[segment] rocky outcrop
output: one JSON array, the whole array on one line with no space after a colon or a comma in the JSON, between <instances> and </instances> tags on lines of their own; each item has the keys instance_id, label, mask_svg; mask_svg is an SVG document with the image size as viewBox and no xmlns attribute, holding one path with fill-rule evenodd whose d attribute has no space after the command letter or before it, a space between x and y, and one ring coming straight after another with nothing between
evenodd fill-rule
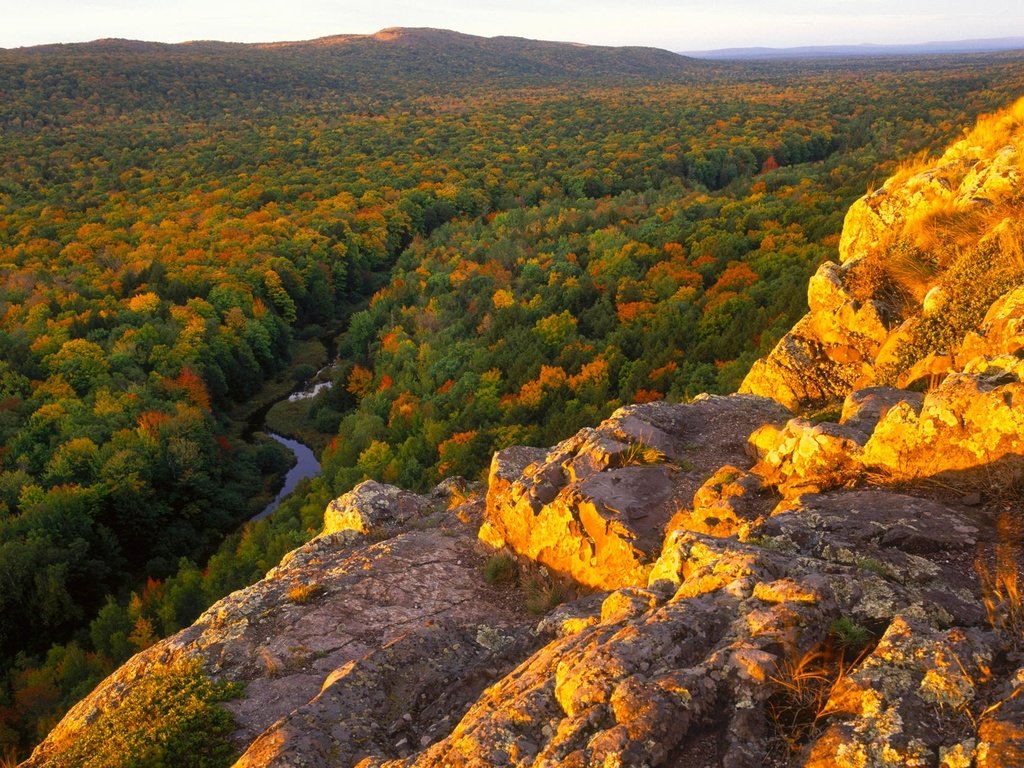
<instances>
[{"instance_id":1,"label":"rocky outcrop","mask_svg":"<svg viewBox=\"0 0 1024 768\"><path fill-rule=\"evenodd\" d=\"M974 359L965 372L948 375L937 388L925 394L885 388L855 391L847 400L838 423L792 419L781 429L766 425L751 437L751 449L760 459L754 470L782 495L790 498L801 493L845 486L872 479L889 483L929 479L978 484L996 475L1004 485L1024 476L1024 383L1020 379L1024 366L1016 357L1004 356Z\"/></svg>"},{"instance_id":2,"label":"rocky outcrop","mask_svg":"<svg viewBox=\"0 0 1024 768\"><path fill-rule=\"evenodd\" d=\"M295 551L263 581L216 604L193 627L139 655L70 714L28 764L42 767L156 662L196 659L211 678L246 682L245 695L227 704L235 717L240 767L341 765L377 768L464 766L649 766L874 765L1012 765L1024 732L1024 716L1005 675L1011 646L1005 625L993 626L973 564L993 536L984 504L943 501L865 484L852 475L843 483L792 484L796 465L809 477L846 466L812 457L853 455L847 463L862 469L867 448L895 413L929 413L927 396L878 388L850 395L838 424L781 421L783 409L755 396L708 397L687 406L656 404L624 409L603 424L549 450L514 449L498 454L486 503L470 490L421 496L366 482L331 505L342 524ZM556 529L547 552L588 550L609 570L620 545L592 535L583 494L571 487L601 488L607 501L632 484L635 470L653 468L667 478L674 503L657 506L659 527L627 539L647 560L628 560L614 587L603 586L539 619L525 612L514 588L489 587L483 577L485 558L473 537L521 514L531 520L564 513L580 524ZM528 559L534 539L501 541L519 558ZM797 436L813 448L786 452ZM632 464L644 449L654 464Z\"/></svg>"},{"instance_id":3,"label":"rocky outcrop","mask_svg":"<svg viewBox=\"0 0 1024 768\"><path fill-rule=\"evenodd\" d=\"M969 575L958 570L956 560L973 547L977 530L952 508L895 494L841 494L808 501L773 517L746 543L678 529L669 535L647 585L618 589L589 608L589 621L568 615L565 630L475 703L447 737L415 757L399 760L367 760L364 766L514 766L695 765L760 766L780 740L771 712L805 704L790 701L789 678L803 659L843 655L838 648L847 624L865 633L859 643L872 646L871 633L886 634L871 659L906 620L928 628L913 638L931 653L941 653L936 638L960 637L966 631L938 629L960 623L983 624ZM917 677L892 692L892 706L917 707L919 713L938 714L947 701L935 697L974 671L994 654L996 634L979 626L968 634L988 656L978 655L961 674L946 656L948 681L924 661ZM920 751L930 759L961 744L953 734L939 734L924 716L917 727L929 736ZM827 752L841 751L842 738L828 730L808 736L807 750L824 766ZM846 740L875 738L873 732L840 731ZM848 679L834 672L820 695L825 704L830 686ZM902 737L890 728L894 745Z\"/></svg>"},{"instance_id":4,"label":"rocky outcrop","mask_svg":"<svg viewBox=\"0 0 1024 768\"><path fill-rule=\"evenodd\" d=\"M905 404L892 409L879 422L865 446L862 460L866 468L898 480L940 477L969 476L987 472L999 472L1007 482L1024 472L1024 383L1020 378L1024 371L1024 363L1014 358L1000 361L980 360L967 370L981 370L977 373L952 373L934 390L925 395L919 411Z\"/></svg>"},{"instance_id":5,"label":"rocky outcrop","mask_svg":"<svg viewBox=\"0 0 1024 768\"><path fill-rule=\"evenodd\" d=\"M880 383L935 384L948 372L960 370L976 355L1015 354L1024 344L1020 331L1022 297L1018 289L996 302L985 319L980 316L995 297L1024 280L1024 261L1020 256L1020 200L1024 179L1019 168L1022 146L1019 124L1024 102L1019 102L1011 110L981 121L976 129L937 160L902 173L853 204L847 214L839 247L839 264L828 262L820 267L807 288L809 311L766 358L755 363L739 391L773 397L794 411L812 411L842 400L850 392Z\"/></svg>"},{"instance_id":6,"label":"rocky outcrop","mask_svg":"<svg viewBox=\"0 0 1024 768\"><path fill-rule=\"evenodd\" d=\"M46 766L47 756L64 748L104 710L117 705L125 689L156 665L195 660L211 678L245 683L245 696L227 703L236 721L235 740L246 753L239 765L328 765L326 755L346 755L349 763L370 752L399 756L422 747L421 740L440 737L462 709L531 650L536 641L531 631L535 619L512 605L504 592L487 585L481 577L482 557L474 543L481 504L472 502L449 511L446 497L422 497L367 482L332 505L363 520L404 520L409 526L394 525L385 539L375 543L349 530L322 534L286 557L265 579L216 603L192 626L134 657L66 716L25 765Z\"/></svg>"},{"instance_id":7,"label":"rocky outcrop","mask_svg":"<svg viewBox=\"0 0 1024 768\"><path fill-rule=\"evenodd\" d=\"M781 422L786 412L772 401L759 397L701 398L687 405L658 403L622 408L595 429L584 430L546 453L517 447L496 453L492 463L485 519L480 531L480 540L497 549L506 547L590 588L610 588L643 583L660 550L666 525L676 512L687 506L708 475L723 464L749 464L745 446L750 431L758 425Z\"/></svg>"},{"instance_id":8,"label":"rocky outcrop","mask_svg":"<svg viewBox=\"0 0 1024 768\"><path fill-rule=\"evenodd\" d=\"M1019 355L1024 346L1024 285L1000 297L991 305L978 329L967 334L960 349L957 361L961 369L978 357L986 356Z\"/></svg>"}]
</instances>

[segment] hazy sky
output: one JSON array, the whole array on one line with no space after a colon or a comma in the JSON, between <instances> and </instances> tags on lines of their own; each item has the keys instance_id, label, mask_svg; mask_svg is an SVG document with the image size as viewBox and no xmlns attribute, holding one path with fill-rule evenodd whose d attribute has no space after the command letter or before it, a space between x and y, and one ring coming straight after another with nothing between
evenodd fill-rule
<instances>
[{"instance_id":1,"label":"hazy sky","mask_svg":"<svg viewBox=\"0 0 1024 768\"><path fill-rule=\"evenodd\" d=\"M735 46L788 46L810 44L905 43L1024 35L1024 3L1020 0L661 0L529 0L417 2L407 0L0 0L0 48L116 37L169 42L210 39L244 42L299 40L344 33L370 33L389 26L433 26L486 36L505 35L609 45L651 45L679 51Z\"/></svg>"}]
</instances>

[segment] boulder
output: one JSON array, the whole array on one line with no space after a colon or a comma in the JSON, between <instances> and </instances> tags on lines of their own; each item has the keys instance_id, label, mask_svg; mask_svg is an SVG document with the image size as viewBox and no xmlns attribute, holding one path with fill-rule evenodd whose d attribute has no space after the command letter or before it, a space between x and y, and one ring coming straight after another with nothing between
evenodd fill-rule
<instances>
[{"instance_id":1,"label":"boulder","mask_svg":"<svg viewBox=\"0 0 1024 768\"><path fill-rule=\"evenodd\" d=\"M789 497L850 484L859 478L862 467L859 457L868 435L853 426L824 422L816 423L803 419L792 419L774 437L774 443L767 445L759 462L751 469L782 495Z\"/></svg>"},{"instance_id":2,"label":"boulder","mask_svg":"<svg viewBox=\"0 0 1024 768\"><path fill-rule=\"evenodd\" d=\"M1005 482L1020 476L1024 470L1024 386L1014 370L1007 371L1001 367L988 374L950 373L940 386L925 395L919 411L906 402L892 407L878 423L863 450L861 460L866 468L895 480L910 480L933 477L974 479L996 470Z\"/></svg>"},{"instance_id":3,"label":"boulder","mask_svg":"<svg viewBox=\"0 0 1024 768\"><path fill-rule=\"evenodd\" d=\"M366 535L372 531L393 531L430 510L433 506L431 499L388 485L384 485L372 480L367 480L356 486L353 490L330 502L325 510L323 534L351 531Z\"/></svg>"},{"instance_id":4,"label":"boulder","mask_svg":"<svg viewBox=\"0 0 1024 768\"><path fill-rule=\"evenodd\" d=\"M691 508L684 509L674 515L667 526L667 530L682 529L722 537L735 536L745 538L750 528L768 514L775 503L775 498L765 490L763 478L730 465L725 465L715 472L698 490L694 496Z\"/></svg>"},{"instance_id":5,"label":"boulder","mask_svg":"<svg viewBox=\"0 0 1024 768\"><path fill-rule=\"evenodd\" d=\"M649 571L660 550L667 523L677 511L687 506L707 475L723 464L749 465L745 447L747 435L756 425L781 422L786 412L768 399L750 396L702 397L687 405L656 403L622 408L595 429L583 430L542 456L535 450L516 448L498 452L493 459L486 517L479 534L480 540L494 548L506 547L586 586L605 589L645 583ZM522 474L509 482L516 469Z\"/></svg>"}]
</instances>

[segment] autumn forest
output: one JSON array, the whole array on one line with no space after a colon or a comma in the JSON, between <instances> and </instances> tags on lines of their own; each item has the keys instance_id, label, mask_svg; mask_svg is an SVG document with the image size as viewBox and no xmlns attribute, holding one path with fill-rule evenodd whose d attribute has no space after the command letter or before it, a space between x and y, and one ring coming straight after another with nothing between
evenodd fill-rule
<instances>
[{"instance_id":1,"label":"autumn forest","mask_svg":"<svg viewBox=\"0 0 1024 768\"><path fill-rule=\"evenodd\" d=\"M709 63L648 49L601 49L411 32L272 47L198 43L172 47L123 41L0 51L0 755L22 755L97 681L138 650L187 625L217 598L256 579L319 529L325 503L367 477L422 491L453 475L479 480L494 450L514 444L550 445L627 403L729 392L805 310L806 279L835 253L849 203L896 170L899 160L944 147L980 114L1007 105L1024 91L1024 55L996 55L756 63ZM324 468L264 520L248 522L275 492L290 455L248 423L252 411L309 378L336 353L317 397L271 408L270 425L314 447Z\"/></svg>"}]
</instances>

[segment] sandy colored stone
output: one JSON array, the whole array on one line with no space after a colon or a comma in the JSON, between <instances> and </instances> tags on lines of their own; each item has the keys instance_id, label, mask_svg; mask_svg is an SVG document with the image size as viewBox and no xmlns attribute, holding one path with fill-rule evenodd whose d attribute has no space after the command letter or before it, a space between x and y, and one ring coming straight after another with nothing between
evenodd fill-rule
<instances>
[{"instance_id":1,"label":"sandy colored stone","mask_svg":"<svg viewBox=\"0 0 1024 768\"><path fill-rule=\"evenodd\" d=\"M652 564L658 556L666 528L675 513L687 507L708 474L724 464L749 465L745 442L752 429L767 423L780 423L787 413L776 404L759 396L702 397L687 405L658 403L622 408L595 429L587 429L549 450L540 461L537 453L510 448L495 455L490 475L503 478L491 486L481 540L492 547L506 547L586 586L605 589L646 584ZM510 481L511 469L521 467L519 478Z\"/></svg>"},{"instance_id":2,"label":"sandy colored stone","mask_svg":"<svg viewBox=\"0 0 1024 768\"><path fill-rule=\"evenodd\" d=\"M1024 294L1018 289L995 301L978 330L968 332L960 347L932 356L922 350L920 360L906 360L907 351L914 348L914 328L919 317L943 314L952 293L942 283L941 271L895 284L887 270L915 245L932 216L942 217L953 211L966 218L976 214L978 224L973 245L979 248L1002 248L1018 239L1015 206L1022 189L1019 155L1016 145L992 148L983 135L980 141L966 139L953 145L930 167L896 177L854 203L847 212L839 247L840 264L825 262L808 283L808 311L765 358L754 363L739 391L771 396L795 412L813 411L837 403L852 391L892 380L899 373L901 386L934 384L949 371L962 370L969 360L980 355L1014 354L1024 346ZM923 253L940 263L949 261L940 254ZM992 215L1005 208L1005 216Z\"/></svg>"},{"instance_id":3,"label":"sandy colored stone","mask_svg":"<svg viewBox=\"0 0 1024 768\"><path fill-rule=\"evenodd\" d=\"M346 531L367 534L374 530L395 529L421 515L432 507L430 500L422 496L371 480L361 483L348 493L330 502L325 510L323 533L328 534Z\"/></svg>"},{"instance_id":4,"label":"sandy colored stone","mask_svg":"<svg viewBox=\"0 0 1024 768\"><path fill-rule=\"evenodd\" d=\"M1024 384L1012 375L1003 383L994 383L983 376L954 373L947 376L939 387L926 395L919 412L908 405L896 405L878 423L863 452L862 461L867 468L897 479L968 475L973 472L988 471L995 467L1006 480L1022 472L1021 461L1024 456Z\"/></svg>"},{"instance_id":5,"label":"sandy colored stone","mask_svg":"<svg viewBox=\"0 0 1024 768\"><path fill-rule=\"evenodd\" d=\"M792 410L814 407L840 400L857 386L873 380L872 362L888 335L880 308L872 301L863 302L855 298L844 285L844 267L828 262L819 268L808 287L808 302L810 310L775 347L768 357L755 363L741 385L740 391L771 397Z\"/></svg>"},{"instance_id":6,"label":"sandy colored stone","mask_svg":"<svg viewBox=\"0 0 1024 768\"><path fill-rule=\"evenodd\" d=\"M870 387L851 392L844 401L839 422L840 424L857 430L869 436L883 416L892 408L902 402L909 404L915 411L919 411L924 396L920 393L889 387Z\"/></svg>"}]
</instances>

